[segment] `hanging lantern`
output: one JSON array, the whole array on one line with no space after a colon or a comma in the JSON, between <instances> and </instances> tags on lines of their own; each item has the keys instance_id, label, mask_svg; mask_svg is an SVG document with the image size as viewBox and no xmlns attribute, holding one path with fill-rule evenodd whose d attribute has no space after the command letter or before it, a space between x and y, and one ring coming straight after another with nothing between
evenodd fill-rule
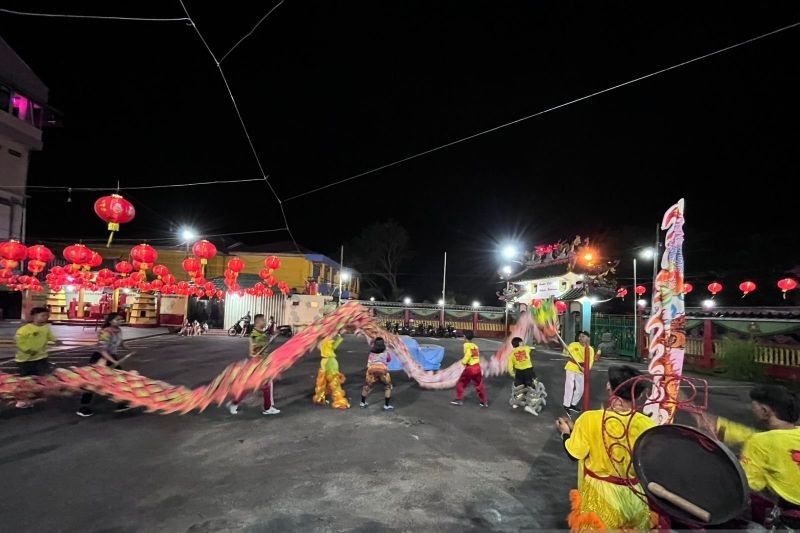
<instances>
[{"instance_id":1,"label":"hanging lantern","mask_svg":"<svg viewBox=\"0 0 800 533\"><path fill-rule=\"evenodd\" d=\"M169 274L169 268L162 264L157 264L159 265L155 265L152 269L153 273L159 278L157 279L162 279L162 277Z\"/></svg>"},{"instance_id":2,"label":"hanging lantern","mask_svg":"<svg viewBox=\"0 0 800 533\"><path fill-rule=\"evenodd\" d=\"M193 257L189 257L184 259L182 263L182 268L191 276L189 277L194 277L194 273L200 271L201 267L201 263L197 258Z\"/></svg>"},{"instance_id":3,"label":"hanging lantern","mask_svg":"<svg viewBox=\"0 0 800 533\"><path fill-rule=\"evenodd\" d=\"M200 276L194 278L194 282L196 286L204 286L207 281L204 277Z\"/></svg>"},{"instance_id":4,"label":"hanging lantern","mask_svg":"<svg viewBox=\"0 0 800 533\"><path fill-rule=\"evenodd\" d=\"M132 247L130 255L133 260L140 262L140 270L147 270L154 264L158 257L158 252L151 246L147 244L142 244Z\"/></svg>"},{"instance_id":5,"label":"hanging lantern","mask_svg":"<svg viewBox=\"0 0 800 533\"><path fill-rule=\"evenodd\" d=\"M641 285L637 285L639 286L636 286L635 291L638 296L640 296L644 295L647 291L646 287Z\"/></svg>"},{"instance_id":6,"label":"hanging lantern","mask_svg":"<svg viewBox=\"0 0 800 533\"><path fill-rule=\"evenodd\" d=\"M200 259L200 262L203 267L207 264L208 260L216 256L217 250L214 244L206 240L202 240L197 242L193 245L192 250L195 256Z\"/></svg>"},{"instance_id":7,"label":"hanging lantern","mask_svg":"<svg viewBox=\"0 0 800 533\"><path fill-rule=\"evenodd\" d=\"M223 299L225 295L225 292L222 290L217 290L216 293L216 298L219 299Z\"/></svg>"},{"instance_id":8,"label":"hanging lantern","mask_svg":"<svg viewBox=\"0 0 800 533\"><path fill-rule=\"evenodd\" d=\"M237 273L241 272L245 266L245 262L241 258L237 257L232 257L228 262L228 269Z\"/></svg>"},{"instance_id":9,"label":"hanging lantern","mask_svg":"<svg viewBox=\"0 0 800 533\"><path fill-rule=\"evenodd\" d=\"M51 250L45 246L41 245L34 245L27 248L27 255L28 259L40 261L44 263L48 263L54 260L55 256Z\"/></svg>"},{"instance_id":10,"label":"hanging lantern","mask_svg":"<svg viewBox=\"0 0 800 533\"><path fill-rule=\"evenodd\" d=\"M215 286L213 282L209 281L204 284L204 289L205 289L207 293L211 294L215 290Z\"/></svg>"},{"instance_id":11,"label":"hanging lantern","mask_svg":"<svg viewBox=\"0 0 800 533\"><path fill-rule=\"evenodd\" d=\"M98 252L91 251L90 259L83 265L86 270L97 267L101 265L103 260L102 256Z\"/></svg>"},{"instance_id":12,"label":"hanging lantern","mask_svg":"<svg viewBox=\"0 0 800 533\"><path fill-rule=\"evenodd\" d=\"M114 232L119 231L119 224L130 222L135 216L135 208L131 203L118 194L114 194L97 199L94 205L94 210L98 217L108 223L109 237L107 243L107 247L109 247L113 239Z\"/></svg>"},{"instance_id":13,"label":"hanging lantern","mask_svg":"<svg viewBox=\"0 0 800 533\"><path fill-rule=\"evenodd\" d=\"M264 295L269 298L272 298L274 295L274 293L272 289L268 288L266 288L264 292Z\"/></svg>"},{"instance_id":14,"label":"hanging lantern","mask_svg":"<svg viewBox=\"0 0 800 533\"><path fill-rule=\"evenodd\" d=\"M156 279L150 283L152 290L157 291L158 291L164 286L164 282L160 279Z\"/></svg>"},{"instance_id":15,"label":"hanging lantern","mask_svg":"<svg viewBox=\"0 0 800 533\"><path fill-rule=\"evenodd\" d=\"M73 244L65 248L63 252L63 257L73 265L73 270L78 270L75 268L76 264L79 270L81 265L87 264L91 260L92 252L89 248L82 244Z\"/></svg>"},{"instance_id":16,"label":"hanging lantern","mask_svg":"<svg viewBox=\"0 0 800 533\"><path fill-rule=\"evenodd\" d=\"M27 268L32 274L36 275L44 270L46 263L42 261L32 259L27 262Z\"/></svg>"},{"instance_id":17,"label":"hanging lantern","mask_svg":"<svg viewBox=\"0 0 800 533\"><path fill-rule=\"evenodd\" d=\"M785 278L778 281L777 286L781 289L784 299L786 299L786 293L797 288L798 284L796 280L792 278Z\"/></svg>"},{"instance_id":18,"label":"hanging lantern","mask_svg":"<svg viewBox=\"0 0 800 533\"><path fill-rule=\"evenodd\" d=\"M712 294L712 298L714 296L723 290L723 285L718 282L711 282L707 287L708 291Z\"/></svg>"},{"instance_id":19,"label":"hanging lantern","mask_svg":"<svg viewBox=\"0 0 800 533\"><path fill-rule=\"evenodd\" d=\"M268 268L274 270L278 270L281 265L281 261L279 257L273 256L268 256L265 260L264 264Z\"/></svg>"},{"instance_id":20,"label":"hanging lantern","mask_svg":"<svg viewBox=\"0 0 800 533\"><path fill-rule=\"evenodd\" d=\"M271 269L265 268L260 270L258 275L262 280L266 280L267 278L271 276Z\"/></svg>"},{"instance_id":21,"label":"hanging lantern","mask_svg":"<svg viewBox=\"0 0 800 533\"><path fill-rule=\"evenodd\" d=\"M743 292L743 298L751 292L756 290L757 286L754 282L750 281L744 281L739 285L739 289Z\"/></svg>"},{"instance_id":22,"label":"hanging lantern","mask_svg":"<svg viewBox=\"0 0 800 533\"><path fill-rule=\"evenodd\" d=\"M563 314L565 313L567 309L567 304L564 302L559 300L555 302L555 306L558 314Z\"/></svg>"},{"instance_id":23,"label":"hanging lantern","mask_svg":"<svg viewBox=\"0 0 800 533\"><path fill-rule=\"evenodd\" d=\"M683 294L685 295L691 293L693 290L693 286L692 284L687 282L688 283L684 283L683 290Z\"/></svg>"},{"instance_id":24,"label":"hanging lantern","mask_svg":"<svg viewBox=\"0 0 800 533\"><path fill-rule=\"evenodd\" d=\"M132 272L134 268L130 262L124 261L119 261L114 267L116 271L124 277Z\"/></svg>"},{"instance_id":25,"label":"hanging lantern","mask_svg":"<svg viewBox=\"0 0 800 533\"><path fill-rule=\"evenodd\" d=\"M165 285L173 285L176 283L176 279L174 275L168 273L168 274L162 276L161 280L163 281Z\"/></svg>"},{"instance_id":26,"label":"hanging lantern","mask_svg":"<svg viewBox=\"0 0 800 533\"><path fill-rule=\"evenodd\" d=\"M624 287L620 287L617 291L617 292L616 296L622 299L624 299L627 294L628 294L628 290Z\"/></svg>"},{"instance_id":27,"label":"hanging lantern","mask_svg":"<svg viewBox=\"0 0 800 533\"><path fill-rule=\"evenodd\" d=\"M140 283L145 280L145 276L144 272L140 271L139 271L132 273L130 276L131 283L135 285Z\"/></svg>"},{"instance_id":28,"label":"hanging lantern","mask_svg":"<svg viewBox=\"0 0 800 533\"><path fill-rule=\"evenodd\" d=\"M143 292L149 292L152 288L150 283L145 281L143 281L138 284L139 289Z\"/></svg>"},{"instance_id":29,"label":"hanging lantern","mask_svg":"<svg viewBox=\"0 0 800 533\"><path fill-rule=\"evenodd\" d=\"M224 276L225 278L229 278L236 279L238 276L238 272L231 269L226 269L224 272Z\"/></svg>"},{"instance_id":30,"label":"hanging lantern","mask_svg":"<svg viewBox=\"0 0 800 533\"><path fill-rule=\"evenodd\" d=\"M19 265L19 261L6 259L0 259L0 268L5 269L12 270L16 269Z\"/></svg>"},{"instance_id":31,"label":"hanging lantern","mask_svg":"<svg viewBox=\"0 0 800 533\"><path fill-rule=\"evenodd\" d=\"M27 259L27 247L14 239L1 243L0 244L0 258L18 262Z\"/></svg>"}]
</instances>

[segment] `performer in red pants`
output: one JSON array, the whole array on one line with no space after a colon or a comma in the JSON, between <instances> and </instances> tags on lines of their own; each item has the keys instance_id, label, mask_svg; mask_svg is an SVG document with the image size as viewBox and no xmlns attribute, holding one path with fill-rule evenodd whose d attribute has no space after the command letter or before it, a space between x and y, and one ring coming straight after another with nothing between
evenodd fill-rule
<instances>
[{"instance_id":1,"label":"performer in red pants","mask_svg":"<svg viewBox=\"0 0 800 533\"><path fill-rule=\"evenodd\" d=\"M480 365L479 348L473 341L473 331L465 331L464 356L461 362L465 367L457 384L456 389L456 398L450 403L454 405L463 405L463 398L465 389L470 383L474 383L480 401L479 407L488 407L488 402L484 386L482 373Z\"/></svg>"}]
</instances>

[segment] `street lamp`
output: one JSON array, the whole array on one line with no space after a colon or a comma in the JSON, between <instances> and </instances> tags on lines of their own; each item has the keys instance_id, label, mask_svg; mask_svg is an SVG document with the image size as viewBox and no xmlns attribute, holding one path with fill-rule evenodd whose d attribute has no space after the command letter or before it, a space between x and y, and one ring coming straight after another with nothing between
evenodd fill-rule
<instances>
[{"instance_id":1,"label":"street lamp","mask_svg":"<svg viewBox=\"0 0 800 533\"><path fill-rule=\"evenodd\" d=\"M508 276L512 273L512 267L508 265L502 267L502 273Z\"/></svg>"},{"instance_id":2,"label":"street lamp","mask_svg":"<svg viewBox=\"0 0 800 533\"><path fill-rule=\"evenodd\" d=\"M370 301L373 302L375 302L375 297L373 296L374 297L370 297Z\"/></svg>"},{"instance_id":3,"label":"street lamp","mask_svg":"<svg viewBox=\"0 0 800 533\"><path fill-rule=\"evenodd\" d=\"M403 303L406 305L410 305L412 303L412 299L410 297L406 297L403 299Z\"/></svg>"},{"instance_id":4,"label":"street lamp","mask_svg":"<svg viewBox=\"0 0 800 533\"><path fill-rule=\"evenodd\" d=\"M444 304L444 300L443 299L439 299L438 301L438 305L441 306L445 305Z\"/></svg>"},{"instance_id":5,"label":"street lamp","mask_svg":"<svg viewBox=\"0 0 800 533\"><path fill-rule=\"evenodd\" d=\"M478 301L473 301L472 303L472 307L475 308L481 307L480 306L480 302Z\"/></svg>"},{"instance_id":6,"label":"street lamp","mask_svg":"<svg viewBox=\"0 0 800 533\"><path fill-rule=\"evenodd\" d=\"M703 308L708 309L712 309L715 305L715 301L711 299L707 299L702 302L702 304Z\"/></svg>"},{"instance_id":7,"label":"street lamp","mask_svg":"<svg viewBox=\"0 0 800 533\"><path fill-rule=\"evenodd\" d=\"M187 255L188 255L190 251L190 247L191 243L197 239L198 235L193 229L188 227L181 228L180 235L181 239L185 242Z\"/></svg>"},{"instance_id":8,"label":"street lamp","mask_svg":"<svg viewBox=\"0 0 800 533\"><path fill-rule=\"evenodd\" d=\"M342 283L350 280L350 276L349 272L343 270L340 272L339 281L339 305L341 305L342 299L342 289L343 291Z\"/></svg>"},{"instance_id":9,"label":"street lamp","mask_svg":"<svg viewBox=\"0 0 800 533\"><path fill-rule=\"evenodd\" d=\"M646 299L639 299L637 302L638 305L643 308L646 307L647 303L648 303Z\"/></svg>"},{"instance_id":10,"label":"street lamp","mask_svg":"<svg viewBox=\"0 0 800 533\"><path fill-rule=\"evenodd\" d=\"M503 248L502 253L503 257L507 259L511 259L515 258L518 254L518 251L516 247L512 245L508 245Z\"/></svg>"}]
</instances>

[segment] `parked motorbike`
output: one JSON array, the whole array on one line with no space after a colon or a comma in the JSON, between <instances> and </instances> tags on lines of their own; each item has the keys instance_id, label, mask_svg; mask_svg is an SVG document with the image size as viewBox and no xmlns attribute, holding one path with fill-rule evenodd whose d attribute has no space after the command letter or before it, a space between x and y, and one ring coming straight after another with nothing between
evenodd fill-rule
<instances>
[{"instance_id":1,"label":"parked motorbike","mask_svg":"<svg viewBox=\"0 0 800 533\"><path fill-rule=\"evenodd\" d=\"M291 326L285 325L278 327L278 335L289 338L292 337L293 333Z\"/></svg>"},{"instance_id":2,"label":"parked motorbike","mask_svg":"<svg viewBox=\"0 0 800 533\"><path fill-rule=\"evenodd\" d=\"M229 336L234 336L241 335L249 333L250 329L250 322L251 318L249 314L248 314L237 321L234 325L229 328L227 332Z\"/></svg>"}]
</instances>

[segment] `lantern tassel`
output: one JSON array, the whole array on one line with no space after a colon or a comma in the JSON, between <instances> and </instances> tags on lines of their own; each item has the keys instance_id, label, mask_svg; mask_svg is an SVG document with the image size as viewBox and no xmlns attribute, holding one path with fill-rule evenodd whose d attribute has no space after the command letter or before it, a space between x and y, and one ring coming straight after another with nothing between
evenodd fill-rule
<instances>
[{"instance_id":1,"label":"lantern tassel","mask_svg":"<svg viewBox=\"0 0 800 533\"><path fill-rule=\"evenodd\" d=\"M110 232L106 247L108 248L112 244L114 232Z\"/></svg>"}]
</instances>

